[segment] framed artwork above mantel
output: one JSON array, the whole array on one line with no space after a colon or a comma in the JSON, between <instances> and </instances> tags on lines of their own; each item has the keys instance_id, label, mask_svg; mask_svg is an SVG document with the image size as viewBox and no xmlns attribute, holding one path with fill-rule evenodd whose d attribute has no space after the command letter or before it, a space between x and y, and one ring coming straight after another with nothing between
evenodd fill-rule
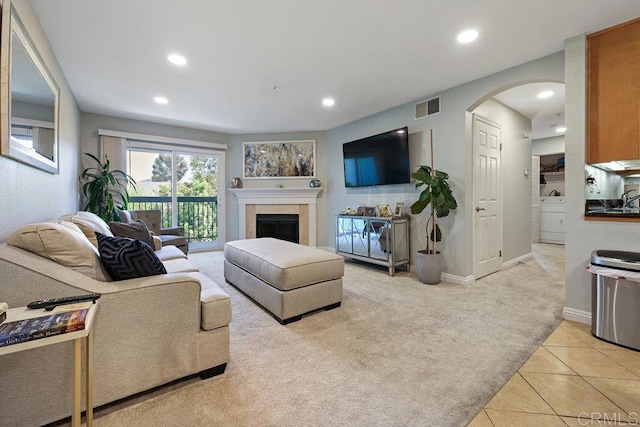
<instances>
[{"instance_id":1,"label":"framed artwork above mantel","mask_svg":"<svg viewBox=\"0 0 640 427\"><path fill-rule=\"evenodd\" d=\"M294 141L243 142L243 179L280 178L315 178L315 166L316 140L298 140Z\"/></svg>"}]
</instances>

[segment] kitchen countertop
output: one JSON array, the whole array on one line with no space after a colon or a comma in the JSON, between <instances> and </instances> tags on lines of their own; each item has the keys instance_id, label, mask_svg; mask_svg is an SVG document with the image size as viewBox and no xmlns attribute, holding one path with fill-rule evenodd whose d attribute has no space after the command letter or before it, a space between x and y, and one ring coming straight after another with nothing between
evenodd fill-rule
<instances>
[{"instance_id":1,"label":"kitchen countertop","mask_svg":"<svg viewBox=\"0 0 640 427\"><path fill-rule=\"evenodd\" d=\"M585 217L601 217L624 218L640 218L640 208L618 208L604 209L597 210L592 210L585 212Z\"/></svg>"},{"instance_id":2,"label":"kitchen countertop","mask_svg":"<svg viewBox=\"0 0 640 427\"><path fill-rule=\"evenodd\" d=\"M601 200L587 200L585 204L585 217L616 218L640 218L640 208L622 208L622 201L618 199L603 199Z\"/></svg>"}]
</instances>

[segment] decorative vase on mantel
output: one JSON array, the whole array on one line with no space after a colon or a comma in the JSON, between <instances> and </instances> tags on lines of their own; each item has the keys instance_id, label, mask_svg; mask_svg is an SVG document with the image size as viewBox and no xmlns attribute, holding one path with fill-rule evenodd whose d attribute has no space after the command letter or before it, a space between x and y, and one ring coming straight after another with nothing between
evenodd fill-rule
<instances>
[{"instance_id":1,"label":"decorative vase on mantel","mask_svg":"<svg viewBox=\"0 0 640 427\"><path fill-rule=\"evenodd\" d=\"M234 188L242 188L242 182L240 178L238 177L233 177L231 181L231 187Z\"/></svg>"}]
</instances>

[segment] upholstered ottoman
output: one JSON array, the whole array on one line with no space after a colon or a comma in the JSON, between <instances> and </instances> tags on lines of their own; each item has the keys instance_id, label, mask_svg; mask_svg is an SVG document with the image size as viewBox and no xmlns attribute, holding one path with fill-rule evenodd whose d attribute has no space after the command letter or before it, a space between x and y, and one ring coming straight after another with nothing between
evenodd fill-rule
<instances>
[{"instance_id":1,"label":"upholstered ottoman","mask_svg":"<svg viewBox=\"0 0 640 427\"><path fill-rule=\"evenodd\" d=\"M272 314L280 323L285 324L300 320L302 315L318 309L332 309L340 306L342 298L342 277L344 273L344 260L341 256L318 249L272 238L256 238L225 243L224 252L225 259L224 272L226 281L242 291Z\"/></svg>"}]
</instances>

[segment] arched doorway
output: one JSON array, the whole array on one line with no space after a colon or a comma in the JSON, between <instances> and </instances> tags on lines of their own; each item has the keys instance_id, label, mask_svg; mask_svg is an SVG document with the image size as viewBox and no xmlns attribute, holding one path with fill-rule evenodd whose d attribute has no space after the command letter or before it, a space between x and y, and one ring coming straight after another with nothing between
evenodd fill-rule
<instances>
[{"instance_id":1,"label":"arched doorway","mask_svg":"<svg viewBox=\"0 0 640 427\"><path fill-rule=\"evenodd\" d=\"M468 213L472 219L473 235L473 275L476 280L501 269L531 258L531 237L533 184L539 177L533 176L531 159L532 140L546 137L556 129L545 129L549 122L564 118L564 83L533 81L507 86L494 91L474 103L467 111L467 125L470 130L468 143L472 146L473 158L472 162L473 202ZM553 95L547 98L538 98L538 94L545 91L552 91ZM509 260L506 264L503 259Z\"/></svg>"}]
</instances>

